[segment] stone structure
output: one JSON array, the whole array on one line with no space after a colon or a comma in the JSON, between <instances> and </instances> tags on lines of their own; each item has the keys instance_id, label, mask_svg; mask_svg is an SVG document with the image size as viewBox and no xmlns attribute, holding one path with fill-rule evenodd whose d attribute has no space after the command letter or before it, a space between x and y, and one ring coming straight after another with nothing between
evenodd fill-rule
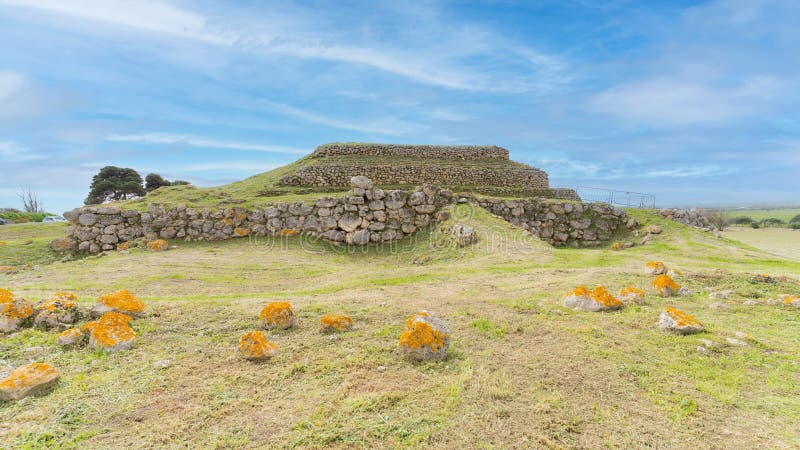
<instances>
[{"instance_id":1,"label":"stone structure","mask_svg":"<svg viewBox=\"0 0 800 450\"><path fill-rule=\"evenodd\" d=\"M411 191L374 189L368 177L352 177L352 190L341 198L323 197L311 203L279 203L249 210L234 208L219 210L197 209L180 205L169 209L157 204L148 205L148 212L142 212L110 206L80 208L64 214L72 223L67 232L79 251L95 254L102 251L113 250L121 243L143 238L149 241L161 238L194 241L210 241L249 236L289 236L301 233L329 241L357 245L393 241L405 238L436 221L436 213L452 202L473 202L519 226L553 245L596 246L624 227L628 219L624 212L604 204L585 204L566 201L552 201L540 199L508 200L477 198L470 194L454 195L451 191L426 185Z\"/></svg>"},{"instance_id":2,"label":"stone structure","mask_svg":"<svg viewBox=\"0 0 800 450\"><path fill-rule=\"evenodd\" d=\"M695 209L685 210L687 209L662 209L658 211L662 217L690 226L707 230L711 229L712 225L709 219L701 210Z\"/></svg>"},{"instance_id":3,"label":"stone structure","mask_svg":"<svg viewBox=\"0 0 800 450\"><path fill-rule=\"evenodd\" d=\"M550 190L547 174L542 170L510 160L508 150L495 146L453 146L407 145L353 143L333 143L319 146L313 153L303 160L301 165L294 173L284 176L278 183L285 186L323 186L338 187L347 186L350 178L357 175L365 175L381 185L412 185L431 184L448 187L470 186L486 189L486 195L520 195L578 199L576 191L569 189Z\"/></svg>"}]
</instances>

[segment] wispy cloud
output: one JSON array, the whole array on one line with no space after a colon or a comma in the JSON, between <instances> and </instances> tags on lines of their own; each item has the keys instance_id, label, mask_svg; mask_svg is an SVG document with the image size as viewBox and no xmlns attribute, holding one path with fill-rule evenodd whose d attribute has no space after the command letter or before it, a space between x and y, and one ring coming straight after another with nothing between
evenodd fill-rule
<instances>
[{"instance_id":1,"label":"wispy cloud","mask_svg":"<svg viewBox=\"0 0 800 450\"><path fill-rule=\"evenodd\" d=\"M305 155L310 151L297 148L281 146L258 144L242 142L214 140L189 135L173 134L151 133L143 133L141 134L114 134L107 136L106 140L112 142L125 142L158 145L180 145L192 147L211 149L225 149L245 151L254 151L274 153L295 154Z\"/></svg>"},{"instance_id":2,"label":"wispy cloud","mask_svg":"<svg viewBox=\"0 0 800 450\"><path fill-rule=\"evenodd\" d=\"M4 162L21 162L43 159L47 156L33 152L27 147L12 141L0 141L0 156Z\"/></svg>"},{"instance_id":3,"label":"wispy cloud","mask_svg":"<svg viewBox=\"0 0 800 450\"><path fill-rule=\"evenodd\" d=\"M397 120L393 118L371 119L363 121L347 120L337 119L288 105L267 100L262 100L260 102L277 112L309 122L328 127L355 131L367 133L372 133L388 135L405 135L419 130L420 126L407 122Z\"/></svg>"},{"instance_id":4,"label":"wispy cloud","mask_svg":"<svg viewBox=\"0 0 800 450\"><path fill-rule=\"evenodd\" d=\"M190 164L174 167L172 171L183 173L209 171L240 171L250 173L262 172L276 168L281 164L272 164L261 161L221 161L219 162L210 162L206 163Z\"/></svg>"}]
</instances>

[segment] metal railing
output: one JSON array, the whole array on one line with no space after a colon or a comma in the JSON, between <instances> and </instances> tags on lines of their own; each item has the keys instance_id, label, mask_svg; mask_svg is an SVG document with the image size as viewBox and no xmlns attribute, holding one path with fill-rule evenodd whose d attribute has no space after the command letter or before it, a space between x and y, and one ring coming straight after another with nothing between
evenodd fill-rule
<instances>
[{"instance_id":1,"label":"metal railing","mask_svg":"<svg viewBox=\"0 0 800 450\"><path fill-rule=\"evenodd\" d=\"M655 195L651 194L627 191L590 187L580 186L576 189L582 201L595 202L602 202L614 206L642 208L651 209L655 209Z\"/></svg>"}]
</instances>

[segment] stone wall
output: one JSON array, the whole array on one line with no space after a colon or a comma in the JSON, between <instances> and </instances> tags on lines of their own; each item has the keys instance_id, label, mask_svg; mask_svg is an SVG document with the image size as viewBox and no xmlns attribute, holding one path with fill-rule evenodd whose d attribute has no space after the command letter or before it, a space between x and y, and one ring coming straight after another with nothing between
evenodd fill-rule
<instances>
[{"instance_id":1,"label":"stone wall","mask_svg":"<svg viewBox=\"0 0 800 450\"><path fill-rule=\"evenodd\" d=\"M305 166L299 169L294 174L283 178L280 184L300 186L346 186L350 178L357 175L364 175L382 184L394 185L411 184L432 184L450 186L500 186L513 188L535 190L548 189L549 185L547 173L534 168L520 168L472 167L424 165L419 166L350 164L346 165L326 165Z\"/></svg>"},{"instance_id":2,"label":"stone wall","mask_svg":"<svg viewBox=\"0 0 800 450\"><path fill-rule=\"evenodd\" d=\"M429 145L410 145L363 143L331 143L318 146L316 150L311 154L311 158L332 156L351 155L358 155L374 157L411 157L462 160L509 160L509 151L497 146L451 146Z\"/></svg>"},{"instance_id":3,"label":"stone wall","mask_svg":"<svg viewBox=\"0 0 800 450\"><path fill-rule=\"evenodd\" d=\"M453 195L451 191L426 185L411 191L374 189L368 177L353 177L351 192L339 198L323 197L311 203L277 203L249 210L238 208L211 210L177 206L167 209L163 205L149 204L147 213L113 206L80 208L63 214L72 223L67 232L79 251L93 254L115 249L118 244L143 238L149 241L161 238L194 241L213 241L240 237L276 235L289 236L301 233L329 241L357 245L393 241L405 238L435 221L436 212L452 202L473 202L516 225L520 226L553 245L595 246L608 239L627 222L624 212L603 204L584 204L565 201L547 201L539 199L509 200L478 198L470 194Z\"/></svg>"},{"instance_id":4,"label":"stone wall","mask_svg":"<svg viewBox=\"0 0 800 450\"><path fill-rule=\"evenodd\" d=\"M527 231L554 246L572 245L578 247L591 247L601 245L612 237L614 233L637 227L638 223L633 219L628 217L624 211L603 203L585 203L545 200L536 198L509 200L490 198L477 198L470 194L460 194L456 196L458 202L474 202L490 212Z\"/></svg>"},{"instance_id":5,"label":"stone wall","mask_svg":"<svg viewBox=\"0 0 800 450\"><path fill-rule=\"evenodd\" d=\"M708 218L703 213L703 211L696 209L659 209L659 214L663 217L686 225L708 230L712 228L712 225Z\"/></svg>"}]
</instances>

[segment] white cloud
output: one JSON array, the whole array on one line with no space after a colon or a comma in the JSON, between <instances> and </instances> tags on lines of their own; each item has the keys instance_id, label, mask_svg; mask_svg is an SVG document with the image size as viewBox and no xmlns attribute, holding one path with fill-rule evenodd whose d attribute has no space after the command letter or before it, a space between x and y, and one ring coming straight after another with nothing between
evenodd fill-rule
<instances>
[{"instance_id":1,"label":"white cloud","mask_svg":"<svg viewBox=\"0 0 800 450\"><path fill-rule=\"evenodd\" d=\"M412 133L418 131L419 127L417 125L391 118L374 119L363 121L356 121L336 119L284 104L266 100L259 101L273 110L283 114L328 127L368 133L382 134L387 135L403 135Z\"/></svg>"},{"instance_id":2,"label":"white cloud","mask_svg":"<svg viewBox=\"0 0 800 450\"><path fill-rule=\"evenodd\" d=\"M42 159L46 158L46 156L38 153L31 152L29 148L23 145L10 141L0 141L0 157L5 162L21 162Z\"/></svg>"},{"instance_id":3,"label":"white cloud","mask_svg":"<svg viewBox=\"0 0 800 450\"><path fill-rule=\"evenodd\" d=\"M153 133L143 133L141 134L114 134L107 136L106 140L113 142L126 142L146 144L165 145L182 145L192 147L215 149L225 149L247 151L253 151L290 154L306 154L310 151L291 147L258 144L230 141L224 141L209 139L188 135Z\"/></svg>"}]
</instances>

